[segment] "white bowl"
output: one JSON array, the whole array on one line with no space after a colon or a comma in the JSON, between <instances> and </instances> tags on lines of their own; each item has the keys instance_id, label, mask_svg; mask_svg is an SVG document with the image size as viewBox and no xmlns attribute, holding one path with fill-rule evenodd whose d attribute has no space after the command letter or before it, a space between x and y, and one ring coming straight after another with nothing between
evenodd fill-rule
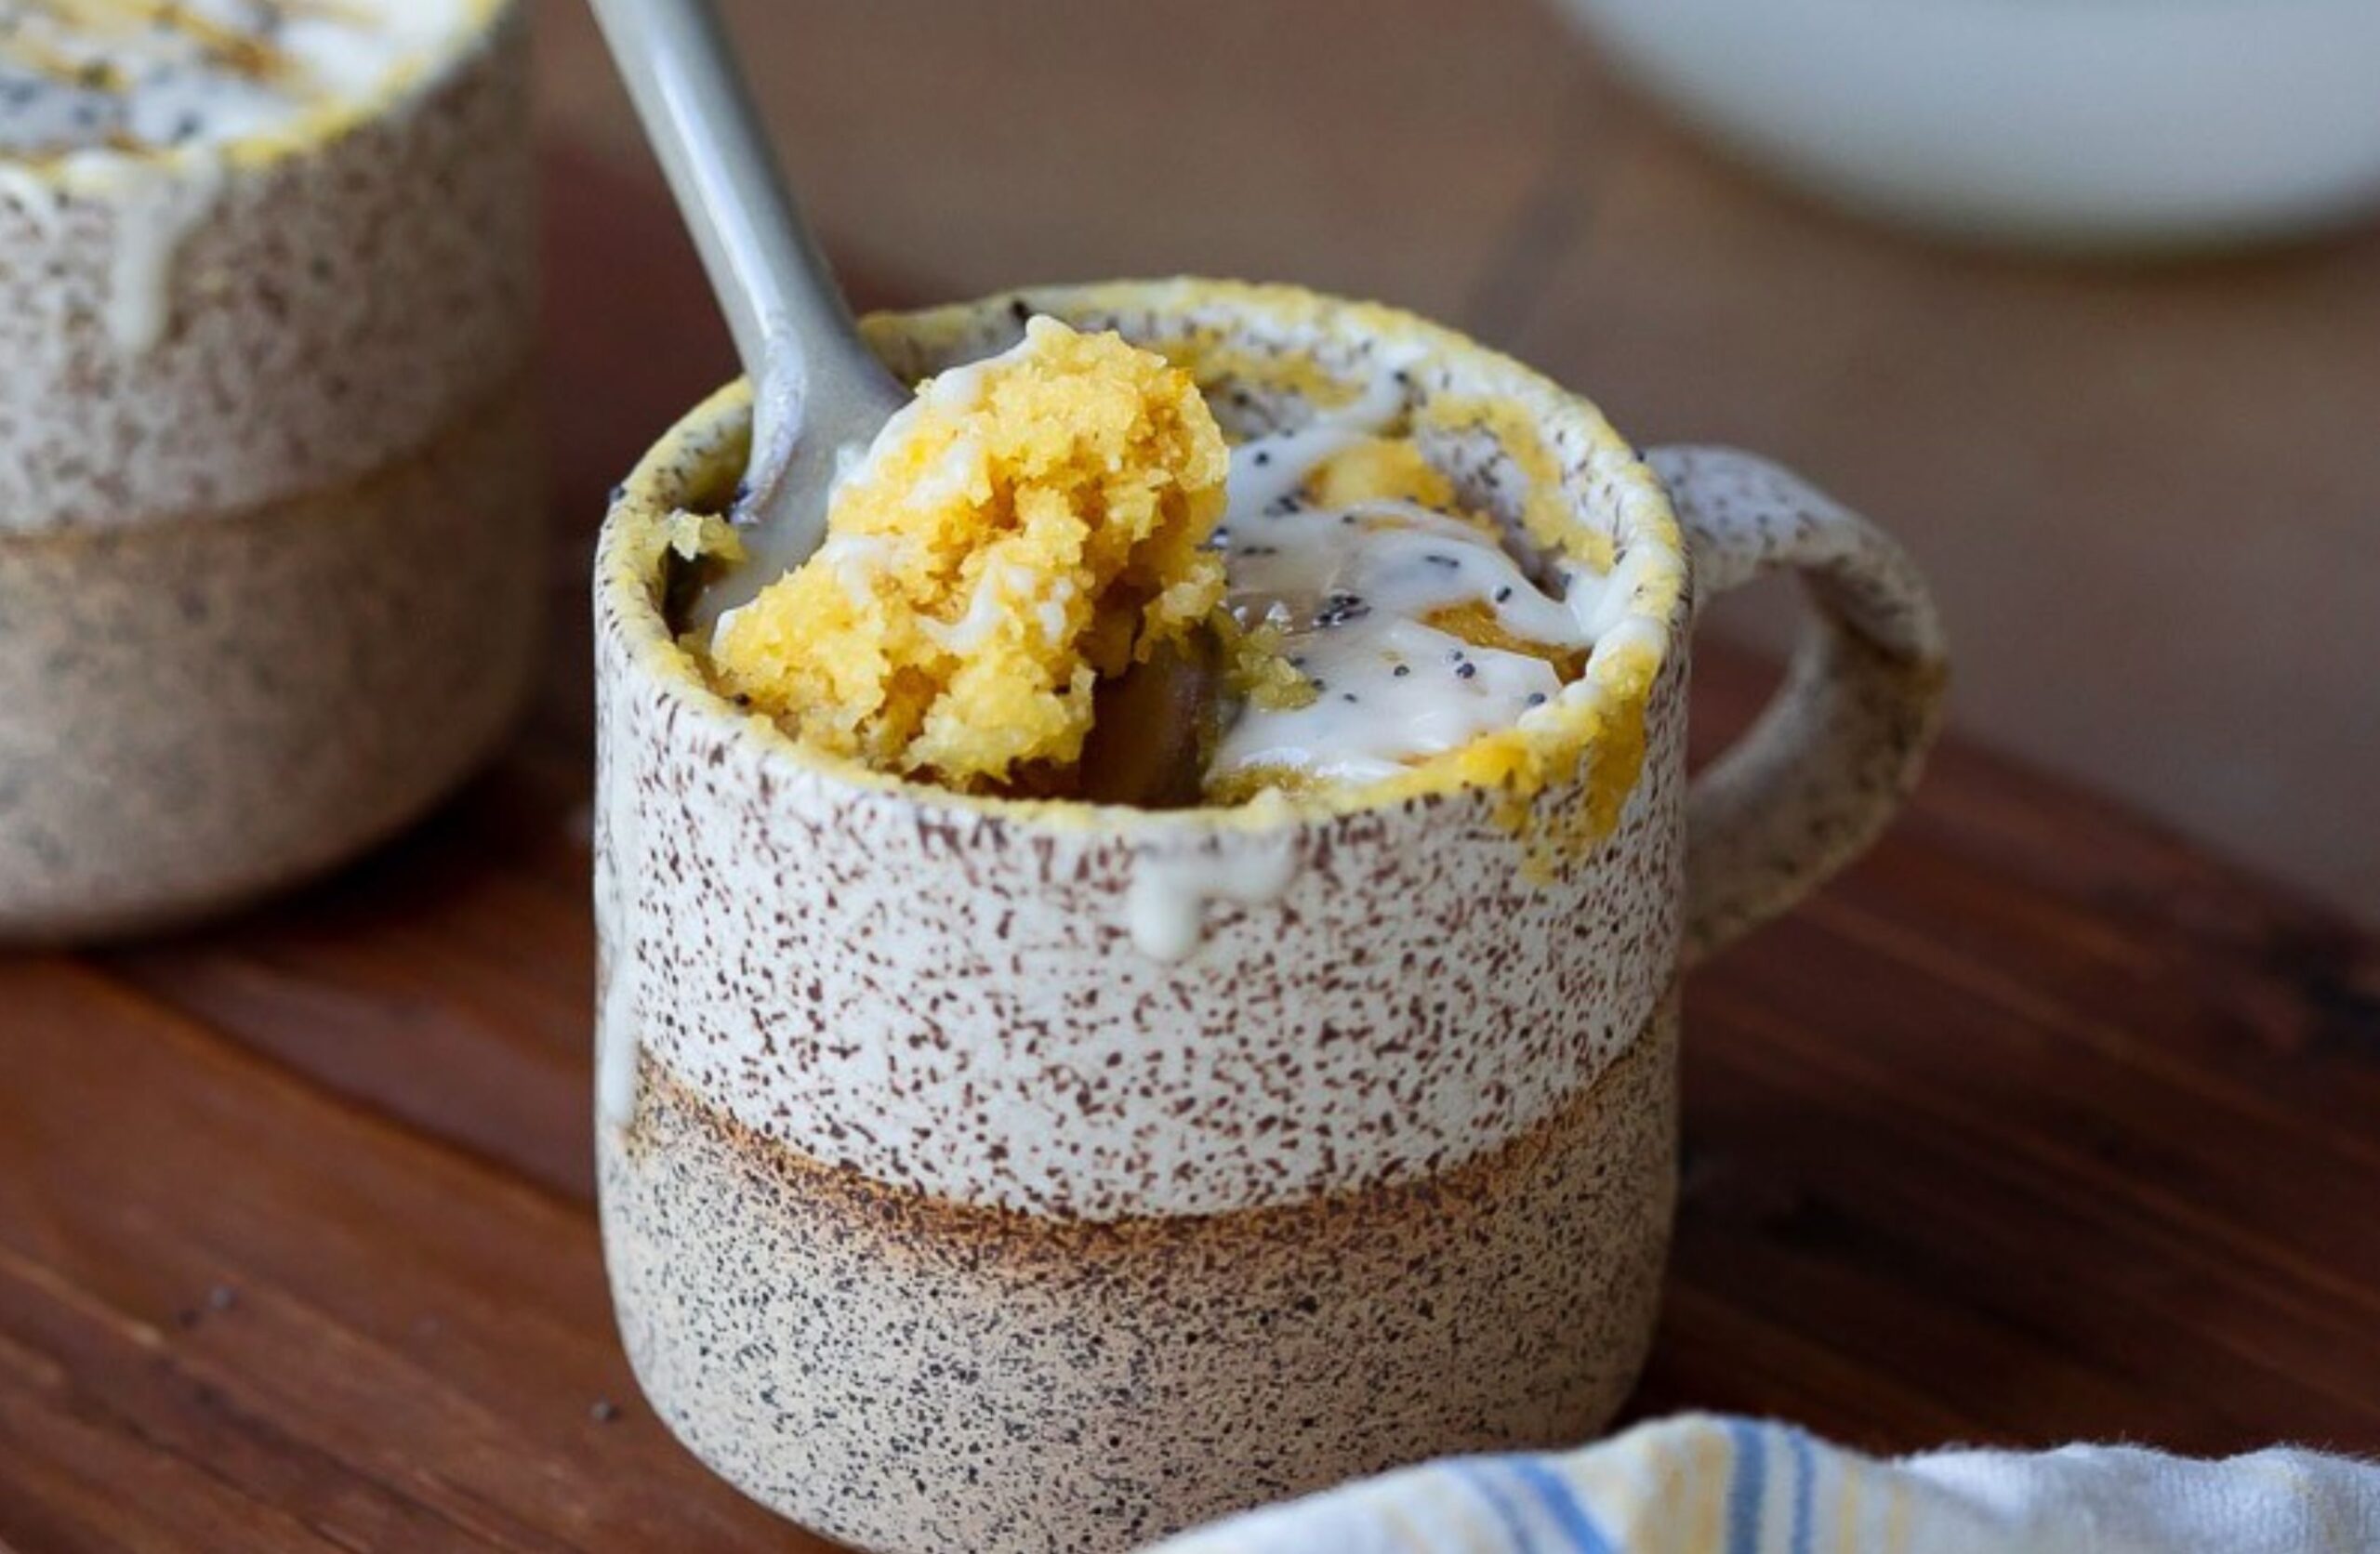
<instances>
[{"instance_id":1,"label":"white bowl","mask_svg":"<svg viewBox=\"0 0 2380 1554\"><path fill-rule=\"evenodd\" d=\"M2380 0L1564 0L1634 78L1742 153L1795 181L1860 209L1965 237L2069 247L2195 247L2291 234L2338 224L2380 204Z\"/></svg>"}]
</instances>

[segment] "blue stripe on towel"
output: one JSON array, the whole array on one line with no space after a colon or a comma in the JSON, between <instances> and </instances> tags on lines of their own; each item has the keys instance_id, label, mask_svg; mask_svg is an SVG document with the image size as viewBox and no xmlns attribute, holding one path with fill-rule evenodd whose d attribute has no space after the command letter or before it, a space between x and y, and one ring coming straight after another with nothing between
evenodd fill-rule
<instances>
[{"instance_id":1,"label":"blue stripe on towel","mask_svg":"<svg viewBox=\"0 0 2380 1554\"><path fill-rule=\"evenodd\" d=\"M1761 1427L1745 1420L1727 1420L1726 1429L1734 1446L1734 1462L1727 1494L1728 1554L1757 1554L1766 1476L1765 1443Z\"/></svg>"},{"instance_id":2,"label":"blue stripe on towel","mask_svg":"<svg viewBox=\"0 0 2380 1554\"><path fill-rule=\"evenodd\" d=\"M1514 1554L1538 1554L1536 1542L1524 1518L1488 1471L1497 1459L1478 1458L1457 1458L1447 1466L1489 1506L1509 1539Z\"/></svg>"},{"instance_id":3,"label":"blue stripe on towel","mask_svg":"<svg viewBox=\"0 0 2380 1554\"><path fill-rule=\"evenodd\" d=\"M1569 1547L1578 1554L1614 1554L1612 1547L1599 1532L1567 1480L1540 1458L1522 1456L1508 1459L1514 1476L1533 1493L1569 1541Z\"/></svg>"},{"instance_id":4,"label":"blue stripe on towel","mask_svg":"<svg viewBox=\"0 0 2380 1554\"><path fill-rule=\"evenodd\" d=\"M1814 1530L1814 1498L1815 1454L1811 1438L1800 1429L1790 1429L1787 1435L1793 1460L1793 1500L1790 1554L1811 1554Z\"/></svg>"}]
</instances>

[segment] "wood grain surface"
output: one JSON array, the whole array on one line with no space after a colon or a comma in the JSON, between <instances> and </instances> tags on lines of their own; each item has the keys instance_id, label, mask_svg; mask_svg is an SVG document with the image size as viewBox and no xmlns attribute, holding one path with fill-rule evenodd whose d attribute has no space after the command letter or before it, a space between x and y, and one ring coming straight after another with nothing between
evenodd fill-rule
<instances>
[{"instance_id":1,"label":"wood grain surface","mask_svg":"<svg viewBox=\"0 0 2380 1554\"><path fill-rule=\"evenodd\" d=\"M602 494L659 426L727 368L698 281L650 185L573 155L558 164L552 223L553 657L544 698L499 765L397 846L272 908L192 936L99 954L0 959L0 1540L20 1550L816 1549L706 1475L640 1402L612 1330L591 1206L586 561ZM2229 871L2115 807L1953 744L1889 841L1838 885L1700 974L1688 998L1686 1194L1664 1322L1636 1413L1699 1407L1777 1413L1870 1447L2116 1437L2213 1453L2283 1438L2380 1453L2380 946L2278 889ZM1698 744L1708 749L1755 705L1766 675L1757 663L1712 653L1700 672Z\"/></svg>"}]
</instances>

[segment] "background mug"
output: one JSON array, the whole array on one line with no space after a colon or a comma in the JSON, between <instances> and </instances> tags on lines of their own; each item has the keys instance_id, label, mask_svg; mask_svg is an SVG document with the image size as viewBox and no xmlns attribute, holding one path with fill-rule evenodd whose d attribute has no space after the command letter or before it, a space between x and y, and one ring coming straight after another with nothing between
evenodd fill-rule
<instances>
[{"instance_id":1,"label":"background mug","mask_svg":"<svg viewBox=\"0 0 2380 1554\"><path fill-rule=\"evenodd\" d=\"M742 470L747 398L733 389L694 413L639 468L607 521L597 564L600 1166L606 1257L627 1350L659 1415L711 1468L786 1515L875 1549L1114 1550L1220 1513L1440 1453L1577 1441L1617 1410L1649 1345L1673 1204L1678 967L1793 901L1872 837L1912 779L1942 705L1944 646L1923 585L1889 540L1787 474L1738 453L1674 449L1641 460L1589 404L1509 360L1406 315L1292 290L1182 281L1038 292L871 323L886 360L912 377L1006 348L1033 311L1157 346L1193 368L1230 430L1282 424L1397 371L1464 503L1511 520L1534 489L1636 579L1635 663L1651 665L1638 771L1621 737L1534 798L1531 823L1611 808L1608 835L1549 866L1498 792L1474 787L1316 815L1269 807L1163 812L971 798L825 764L711 692L672 638L670 513L721 503ZM1683 763L1693 600L1780 566L1805 573L1815 626L1770 713L1690 788Z\"/></svg>"},{"instance_id":2,"label":"background mug","mask_svg":"<svg viewBox=\"0 0 2380 1554\"><path fill-rule=\"evenodd\" d=\"M0 166L0 942L84 940L172 927L313 876L389 835L456 786L502 738L533 681L543 609L541 480L532 358L536 305L536 152L528 121L529 19L516 0L452 0L452 33L386 84L325 101L261 138Z\"/></svg>"}]
</instances>

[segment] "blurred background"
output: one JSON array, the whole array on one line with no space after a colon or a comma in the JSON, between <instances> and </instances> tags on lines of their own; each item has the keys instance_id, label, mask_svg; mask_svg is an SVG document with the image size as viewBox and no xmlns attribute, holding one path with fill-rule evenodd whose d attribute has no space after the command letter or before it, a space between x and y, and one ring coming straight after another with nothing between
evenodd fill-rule
<instances>
[{"instance_id":1,"label":"blurred background","mask_svg":"<svg viewBox=\"0 0 2380 1554\"><path fill-rule=\"evenodd\" d=\"M1844 31L1730 30L1721 0L1605 1L1594 37L1548 0L723 0L789 168L863 300L922 301L1044 281L1183 272L1286 280L1398 304L1451 323L1589 394L1634 440L1734 441L1788 462L1907 541L1945 600L1958 659L1957 725L1988 745L2094 785L2380 925L2380 233L2358 211L2380 188L2380 93L2368 90L2380 8L2365 0L2087 0L2048 8L2016 0L1835 0L1767 9ZM541 0L543 100L566 199L653 201L656 179L581 0ZM1717 630L1772 651L1789 640L1791 611L1756 594L1725 607ZM1960 242L1855 217L1752 169L1782 165L1858 204L1956 230ZM588 306L632 320L663 315L630 287L556 303L557 329ZM1983 60L2043 56L2086 72L2060 82L1977 77ZM2364 83L2350 103L2291 86L2326 59ZM2045 52L2003 23L2091 27ZM723 335L673 359L728 370ZM2101 122L2067 124L2051 108L2092 103ZM2161 15L2188 36L2142 33Z\"/></svg>"}]
</instances>

